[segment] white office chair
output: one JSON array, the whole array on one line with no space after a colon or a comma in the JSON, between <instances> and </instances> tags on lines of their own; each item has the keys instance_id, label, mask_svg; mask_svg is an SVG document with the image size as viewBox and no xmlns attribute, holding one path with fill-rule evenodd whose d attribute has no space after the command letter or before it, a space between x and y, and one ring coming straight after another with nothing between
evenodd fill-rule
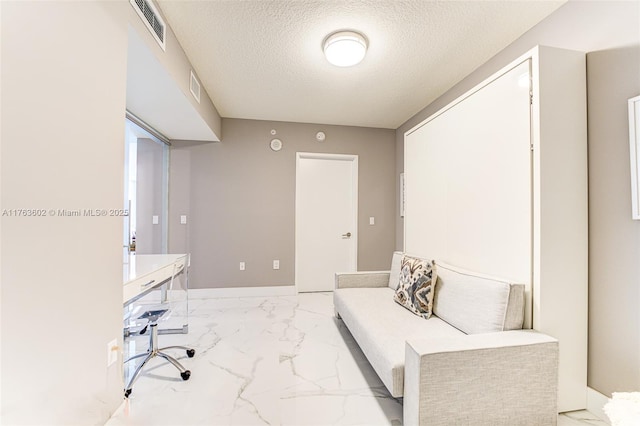
<instances>
[{"instance_id":1,"label":"white office chair","mask_svg":"<svg viewBox=\"0 0 640 426\"><path fill-rule=\"evenodd\" d=\"M138 334L144 335L150 327L150 334L149 349L144 353L133 356L125 361L125 363L137 358L146 357L136 369L129 381L124 392L125 398L131 394L133 385L139 376L143 368L149 360L157 356L165 359L178 369L183 380L188 380L191 374L190 370L185 369L177 360L163 351L170 349L181 349L185 350L188 357L191 358L195 355L195 350L184 346L171 346L162 348L158 348L158 337L157 322L169 309L148 310L137 319L145 319L149 322Z\"/></svg>"}]
</instances>

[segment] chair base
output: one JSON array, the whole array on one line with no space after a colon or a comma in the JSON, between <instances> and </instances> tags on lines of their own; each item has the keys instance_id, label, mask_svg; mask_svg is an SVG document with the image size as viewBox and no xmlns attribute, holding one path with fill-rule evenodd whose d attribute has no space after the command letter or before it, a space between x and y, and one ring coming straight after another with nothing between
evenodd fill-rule
<instances>
[{"instance_id":1,"label":"chair base","mask_svg":"<svg viewBox=\"0 0 640 426\"><path fill-rule=\"evenodd\" d=\"M158 348L157 341L158 332L157 327L157 323L148 324L151 329L150 340L150 346L146 353L136 355L124 361L126 363L135 359L145 357L137 367L124 390L125 399L131 394L133 385L139 377L142 370L149 361L156 356L164 359L178 369L183 380L188 380L191 374L191 372L182 366L183 365L173 357L164 352L166 349L181 349L185 350L188 357L191 358L195 355L195 350L184 346L170 346L162 348Z\"/></svg>"}]
</instances>

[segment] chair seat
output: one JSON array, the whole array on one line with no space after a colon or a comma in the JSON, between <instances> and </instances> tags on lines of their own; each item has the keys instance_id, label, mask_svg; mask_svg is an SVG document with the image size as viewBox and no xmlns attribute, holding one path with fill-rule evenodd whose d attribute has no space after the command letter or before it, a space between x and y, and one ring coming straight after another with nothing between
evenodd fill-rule
<instances>
[{"instance_id":1,"label":"chair seat","mask_svg":"<svg viewBox=\"0 0 640 426\"><path fill-rule=\"evenodd\" d=\"M140 317L139 315L138 319L146 319L151 323L155 323L160 318L167 312L168 312L168 309L160 309L158 310L151 310L144 312Z\"/></svg>"}]
</instances>

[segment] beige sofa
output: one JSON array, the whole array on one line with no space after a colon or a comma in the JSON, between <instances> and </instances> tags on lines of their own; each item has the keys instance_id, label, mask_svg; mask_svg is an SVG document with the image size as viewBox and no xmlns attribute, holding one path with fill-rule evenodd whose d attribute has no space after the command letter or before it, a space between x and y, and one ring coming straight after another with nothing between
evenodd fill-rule
<instances>
[{"instance_id":1,"label":"beige sofa","mask_svg":"<svg viewBox=\"0 0 640 426\"><path fill-rule=\"evenodd\" d=\"M476 426L555 425L557 421L557 389L558 341L535 331L522 329L524 313L524 286L481 275L436 262L437 280L434 299L433 315L427 321L394 302L393 295L399 279L401 253L395 252L391 271L337 273L334 301L337 316L343 320L369 361L393 397L403 397L404 425L472 425Z\"/></svg>"}]
</instances>

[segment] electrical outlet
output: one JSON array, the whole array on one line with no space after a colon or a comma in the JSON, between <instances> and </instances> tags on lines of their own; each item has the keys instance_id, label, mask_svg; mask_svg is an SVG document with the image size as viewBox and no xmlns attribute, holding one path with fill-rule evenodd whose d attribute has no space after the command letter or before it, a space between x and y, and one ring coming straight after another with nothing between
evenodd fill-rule
<instances>
[{"instance_id":1,"label":"electrical outlet","mask_svg":"<svg viewBox=\"0 0 640 426\"><path fill-rule=\"evenodd\" d=\"M375 218L373 217L369 217L369 225L375 225Z\"/></svg>"},{"instance_id":2,"label":"electrical outlet","mask_svg":"<svg viewBox=\"0 0 640 426\"><path fill-rule=\"evenodd\" d=\"M181 215L180 218L180 224L187 224L187 216L185 215Z\"/></svg>"},{"instance_id":3,"label":"electrical outlet","mask_svg":"<svg viewBox=\"0 0 640 426\"><path fill-rule=\"evenodd\" d=\"M117 361L118 357L119 348L117 343L117 339L114 339L108 343L107 346L107 367L108 367L112 365Z\"/></svg>"},{"instance_id":4,"label":"electrical outlet","mask_svg":"<svg viewBox=\"0 0 640 426\"><path fill-rule=\"evenodd\" d=\"M273 269L275 270L279 270L280 267L279 260L273 260Z\"/></svg>"},{"instance_id":5,"label":"electrical outlet","mask_svg":"<svg viewBox=\"0 0 640 426\"><path fill-rule=\"evenodd\" d=\"M244 271L245 269L245 262L240 262L239 267L240 271Z\"/></svg>"}]
</instances>

